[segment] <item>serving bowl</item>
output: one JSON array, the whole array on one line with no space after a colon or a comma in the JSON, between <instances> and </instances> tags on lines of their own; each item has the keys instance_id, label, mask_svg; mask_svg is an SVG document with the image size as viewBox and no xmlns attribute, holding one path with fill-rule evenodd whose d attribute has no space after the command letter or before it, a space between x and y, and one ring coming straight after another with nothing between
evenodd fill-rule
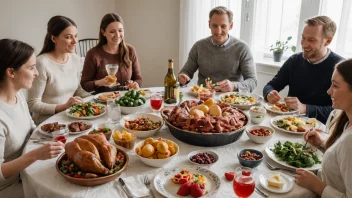
<instances>
[{"instance_id":1,"label":"serving bowl","mask_svg":"<svg viewBox=\"0 0 352 198\"><path fill-rule=\"evenodd\" d=\"M244 149L240 151L237 155L237 156L239 160L239 162L242 166L247 167L254 168L260 165L263 160L264 156L263 155L260 151L253 149ZM247 151L251 153L255 153L255 154L260 156L261 158L258 160L247 160L243 158L240 157L241 155L246 154Z\"/></svg>"},{"instance_id":2,"label":"serving bowl","mask_svg":"<svg viewBox=\"0 0 352 198\"><path fill-rule=\"evenodd\" d=\"M139 138L145 138L150 137L156 134L161 128L164 124L164 120L160 117L152 114L144 113L137 113L135 114L131 114L123 117L120 121L120 125L126 130L133 133ZM161 124L160 127L157 128L152 130L143 131L137 130L133 130L126 127L125 126L125 122L131 120L135 120L139 118L147 118L152 121L155 122L159 122L160 120Z\"/></svg>"},{"instance_id":3,"label":"serving bowl","mask_svg":"<svg viewBox=\"0 0 352 198\"><path fill-rule=\"evenodd\" d=\"M211 147L220 146L232 143L238 140L242 136L243 132L248 124L250 119L248 115L241 110L239 109L236 109L245 116L246 120L243 126L244 127L238 128L239 129L233 131L220 133L200 132L192 131L179 128L171 124L168 120L168 116L164 114L164 111L172 111L172 107L165 107L161 110L161 114L164 119L166 125L169 129L172 135L181 141L185 142L185 143L198 146Z\"/></svg>"},{"instance_id":4,"label":"serving bowl","mask_svg":"<svg viewBox=\"0 0 352 198\"><path fill-rule=\"evenodd\" d=\"M176 150L175 154L170 156L171 157L160 159L156 159L144 157L138 154L137 149L137 148L141 148L143 145L145 140L144 140L142 141L141 141L135 145L135 152L140 160L145 164L149 166L156 167L162 167L164 166L173 160L176 155L178 154L179 150L179 146L174 142L170 140L166 140L172 142L174 145Z\"/></svg>"},{"instance_id":5,"label":"serving bowl","mask_svg":"<svg viewBox=\"0 0 352 198\"><path fill-rule=\"evenodd\" d=\"M275 130L273 128L265 126L259 125L255 126L252 126L246 129L246 133L247 135L253 142L258 143L263 143L267 142L271 139L275 132ZM263 137L261 134L255 135L249 132L257 129L263 129L265 130L265 134ZM267 134L271 133L270 134L270 135ZM268 132L270 133L267 133Z\"/></svg>"},{"instance_id":6,"label":"serving bowl","mask_svg":"<svg viewBox=\"0 0 352 198\"><path fill-rule=\"evenodd\" d=\"M98 177L96 178L77 178L69 176L60 171L60 165L62 160L67 160L67 154L65 153L61 154L58 158L56 162L56 169L61 176L68 181L75 184L83 186L94 186L104 184L111 181L115 180L124 170L127 166L129 161L129 158L126 152L117 148L117 153L121 152L124 155L125 163L121 168L121 169L114 173L110 175Z\"/></svg>"},{"instance_id":7,"label":"serving bowl","mask_svg":"<svg viewBox=\"0 0 352 198\"><path fill-rule=\"evenodd\" d=\"M198 151L193 151L188 154L188 158L189 162L195 165L200 166L210 166L216 163L219 159L219 158L218 154L212 151L208 150L196 150ZM213 160L208 158L213 158L211 157L215 158ZM204 156L207 155L208 157ZM210 155L212 156L209 156Z\"/></svg>"},{"instance_id":8,"label":"serving bowl","mask_svg":"<svg viewBox=\"0 0 352 198\"><path fill-rule=\"evenodd\" d=\"M122 113L127 115L136 113L142 110L140 109L142 108L147 104L145 103L139 106L133 107L120 106L120 108Z\"/></svg>"}]
</instances>

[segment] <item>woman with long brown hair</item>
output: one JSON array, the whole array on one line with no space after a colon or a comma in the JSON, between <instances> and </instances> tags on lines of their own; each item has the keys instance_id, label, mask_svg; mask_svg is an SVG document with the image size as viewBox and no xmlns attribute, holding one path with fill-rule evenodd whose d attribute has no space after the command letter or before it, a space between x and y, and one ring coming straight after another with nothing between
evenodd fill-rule
<instances>
[{"instance_id":1,"label":"woman with long brown hair","mask_svg":"<svg viewBox=\"0 0 352 198\"><path fill-rule=\"evenodd\" d=\"M99 32L99 42L96 47L89 50L86 56L81 79L81 86L87 91L105 92L117 90L117 88L109 88L110 83L105 66L108 64L119 64L119 69L115 76L119 84L128 86L128 88L137 89L142 85L142 79L138 59L134 48L125 42L123 21L121 17L115 13L109 13L104 16L101 22Z\"/></svg>"},{"instance_id":2,"label":"woman with long brown hair","mask_svg":"<svg viewBox=\"0 0 352 198\"><path fill-rule=\"evenodd\" d=\"M329 137L325 142L317 132L307 132L304 139L317 148L324 147L325 151L322 163L322 175L321 181L314 173L301 169L296 169L296 183L318 194L319 196L328 198L339 197L352 197L352 126L351 120L352 118L352 59L348 59L337 64L332 77L332 84L327 93L331 96L333 109L340 109L339 115L329 124L328 128L331 133Z\"/></svg>"},{"instance_id":3,"label":"woman with long brown hair","mask_svg":"<svg viewBox=\"0 0 352 198\"><path fill-rule=\"evenodd\" d=\"M73 20L64 16L54 16L49 21L47 25L47 33L45 38L43 47L37 58L37 66L39 73L39 77L34 80L33 86L28 93L28 105L33 115L33 120L37 125L53 115L69 108L73 105L83 102L81 98L90 95L80 87L80 79L82 68L81 58L75 53L75 47L77 43L77 26Z\"/></svg>"},{"instance_id":4,"label":"woman with long brown hair","mask_svg":"<svg viewBox=\"0 0 352 198\"><path fill-rule=\"evenodd\" d=\"M56 157L64 150L62 142L51 142L27 153L22 155L24 146L35 126L29 112L25 97L20 91L22 89L30 89L34 79L38 77L38 72L36 68L36 59L33 48L27 44L20 41L8 39L2 39L0 42L0 198L7 198L24 197L22 185L20 182L20 172L38 160L44 160Z\"/></svg>"}]
</instances>

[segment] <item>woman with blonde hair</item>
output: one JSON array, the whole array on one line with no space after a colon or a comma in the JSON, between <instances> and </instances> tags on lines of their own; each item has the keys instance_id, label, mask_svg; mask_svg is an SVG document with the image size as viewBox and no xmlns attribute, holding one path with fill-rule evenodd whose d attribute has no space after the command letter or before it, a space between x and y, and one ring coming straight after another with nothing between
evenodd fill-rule
<instances>
[{"instance_id":1,"label":"woman with blonde hair","mask_svg":"<svg viewBox=\"0 0 352 198\"><path fill-rule=\"evenodd\" d=\"M44 160L56 157L63 151L63 143L59 142L51 142L27 153L22 155L24 146L35 126L29 112L25 97L21 94L20 90L31 88L33 80L38 77L38 72L36 68L36 59L33 48L27 44L20 41L7 39L2 39L0 42L0 198L9 198L24 197L23 189L20 180L19 173L24 169L33 163L38 160Z\"/></svg>"},{"instance_id":2,"label":"woman with blonde hair","mask_svg":"<svg viewBox=\"0 0 352 198\"><path fill-rule=\"evenodd\" d=\"M90 95L80 87L80 79L82 68L81 58L75 53L75 47L77 43L77 27L73 20L64 16L54 16L49 21L47 27L47 33L45 38L43 47L37 58L37 66L39 73L39 77L34 80L33 87L29 90L28 99L28 103L30 110L33 114L33 119L37 125L39 124L51 116L67 109L74 105L82 102L81 98Z\"/></svg>"},{"instance_id":3,"label":"woman with blonde hair","mask_svg":"<svg viewBox=\"0 0 352 198\"><path fill-rule=\"evenodd\" d=\"M123 21L121 17L114 13L109 13L104 16L101 22L99 32L99 42L96 47L89 50L85 58L85 61L82 73L81 86L87 91L96 91L97 93L117 90L119 87L110 88L111 83L109 80L105 66L108 64L119 64L119 69L115 76L118 83L122 85L127 85L128 88L137 89L141 86L142 82L140 67L135 49L130 45L125 42Z\"/></svg>"},{"instance_id":4,"label":"woman with blonde hair","mask_svg":"<svg viewBox=\"0 0 352 198\"><path fill-rule=\"evenodd\" d=\"M352 125L351 121L352 117L352 59L348 59L337 64L334 72L332 76L332 84L328 91L332 101L332 108L340 110L339 115L333 120L329 126L330 134L329 138L325 142L317 132L306 132L304 139L317 148L324 147L325 151L322 163L322 178L320 179L314 174L312 172L302 169L296 169L296 183L318 194L319 196L328 198L341 197L352 197L352 157L351 153L352 149Z\"/></svg>"}]
</instances>

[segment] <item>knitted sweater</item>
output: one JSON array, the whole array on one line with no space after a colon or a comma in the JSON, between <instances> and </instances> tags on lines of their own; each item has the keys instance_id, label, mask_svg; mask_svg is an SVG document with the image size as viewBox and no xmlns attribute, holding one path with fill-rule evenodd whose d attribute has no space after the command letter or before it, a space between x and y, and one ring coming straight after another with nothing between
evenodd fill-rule
<instances>
[{"instance_id":1,"label":"knitted sweater","mask_svg":"<svg viewBox=\"0 0 352 198\"><path fill-rule=\"evenodd\" d=\"M139 84L140 88L142 84L142 78L139 64L137 56L135 50L131 45L127 45L129 52L129 56L132 63L132 67L128 67L121 63L120 62L116 54L111 54L103 50L102 47L97 46L89 50L86 56L82 73L81 84L83 88L87 91L95 91L99 93L104 92L113 91L117 89L112 89L108 87L96 87L94 83L95 80L99 80L104 78L108 75L104 65L109 64L115 64L115 63L119 64L119 68L116 74L117 80L121 85L125 85L127 80L131 80L135 81Z\"/></svg>"},{"instance_id":2,"label":"knitted sweater","mask_svg":"<svg viewBox=\"0 0 352 198\"><path fill-rule=\"evenodd\" d=\"M309 117L314 117L325 124L326 121L332 109L332 102L330 97L327 92L331 85L331 77L334 70L334 66L344 58L332 52L331 51L327 58L321 62L316 64L309 63L303 56L302 53L298 53L291 56L283 65L275 76L263 89L263 96L267 99L267 94L274 90L280 91L288 85L289 89L288 96L297 97L301 103L306 104L306 115Z\"/></svg>"},{"instance_id":3,"label":"knitted sweater","mask_svg":"<svg viewBox=\"0 0 352 198\"><path fill-rule=\"evenodd\" d=\"M205 38L196 42L190 51L188 59L184 66L179 73L179 74L183 73L192 78L194 73L198 70L198 84L205 84L205 80L209 77L214 83L227 79L237 84L237 87L248 87L251 92L257 87L257 81L256 70L251 52L246 43L231 36L229 36L229 40L224 45L220 47L212 43L211 37Z\"/></svg>"},{"instance_id":4,"label":"knitted sweater","mask_svg":"<svg viewBox=\"0 0 352 198\"><path fill-rule=\"evenodd\" d=\"M31 112L33 112L33 118L34 122L38 125L45 120L55 114L55 109L58 104L65 104L71 96L78 96L85 97L90 95L80 87L80 79L82 68L81 59L78 55L74 54L69 54L68 61L64 64L60 64L53 61L45 54L43 54L37 57L37 67L39 75L36 79L35 77L32 87L28 93L28 105Z\"/></svg>"},{"instance_id":5,"label":"knitted sweater","mask_svg":"<svg viewBox=\"0 0 352 198\"><path fill-rule=\"evenodd\" d=\"M21 156L26 141L29 137L30 133L34 130L35 126L33 122L29 113L28 108L25 97L19 92L16 94L17 99L17 103L13 105L10 105L1 101L0 102L0 195L2 189L19 181L19 175L16 175L9 178L5 179L1 170L1 165L2 163L11 161Z\"/></svg>"}]
</instances>

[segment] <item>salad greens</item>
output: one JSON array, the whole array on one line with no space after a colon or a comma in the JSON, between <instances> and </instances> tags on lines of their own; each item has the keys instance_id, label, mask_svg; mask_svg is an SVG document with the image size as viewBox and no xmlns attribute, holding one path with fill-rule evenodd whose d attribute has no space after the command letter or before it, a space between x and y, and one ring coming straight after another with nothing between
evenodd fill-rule
<instances>
[{"instance_id":1,"label":"salad greens","mask_svg":"<svg viewBox=\"0 0 352 198\"><path fill-rule=\"evenodd\" d=\"M305 168L314 166L314 164L320 164L321 162L315 153L313 149L307 146L305 147L300 143L297 142L295 143L288 141L286 141L283 145L280 141L275 144L274 143L274 148L270 149L270 150L274 152L277 157L282 161L284 161L288 164L298 168Z\"/></svg>"}]
</instances>

